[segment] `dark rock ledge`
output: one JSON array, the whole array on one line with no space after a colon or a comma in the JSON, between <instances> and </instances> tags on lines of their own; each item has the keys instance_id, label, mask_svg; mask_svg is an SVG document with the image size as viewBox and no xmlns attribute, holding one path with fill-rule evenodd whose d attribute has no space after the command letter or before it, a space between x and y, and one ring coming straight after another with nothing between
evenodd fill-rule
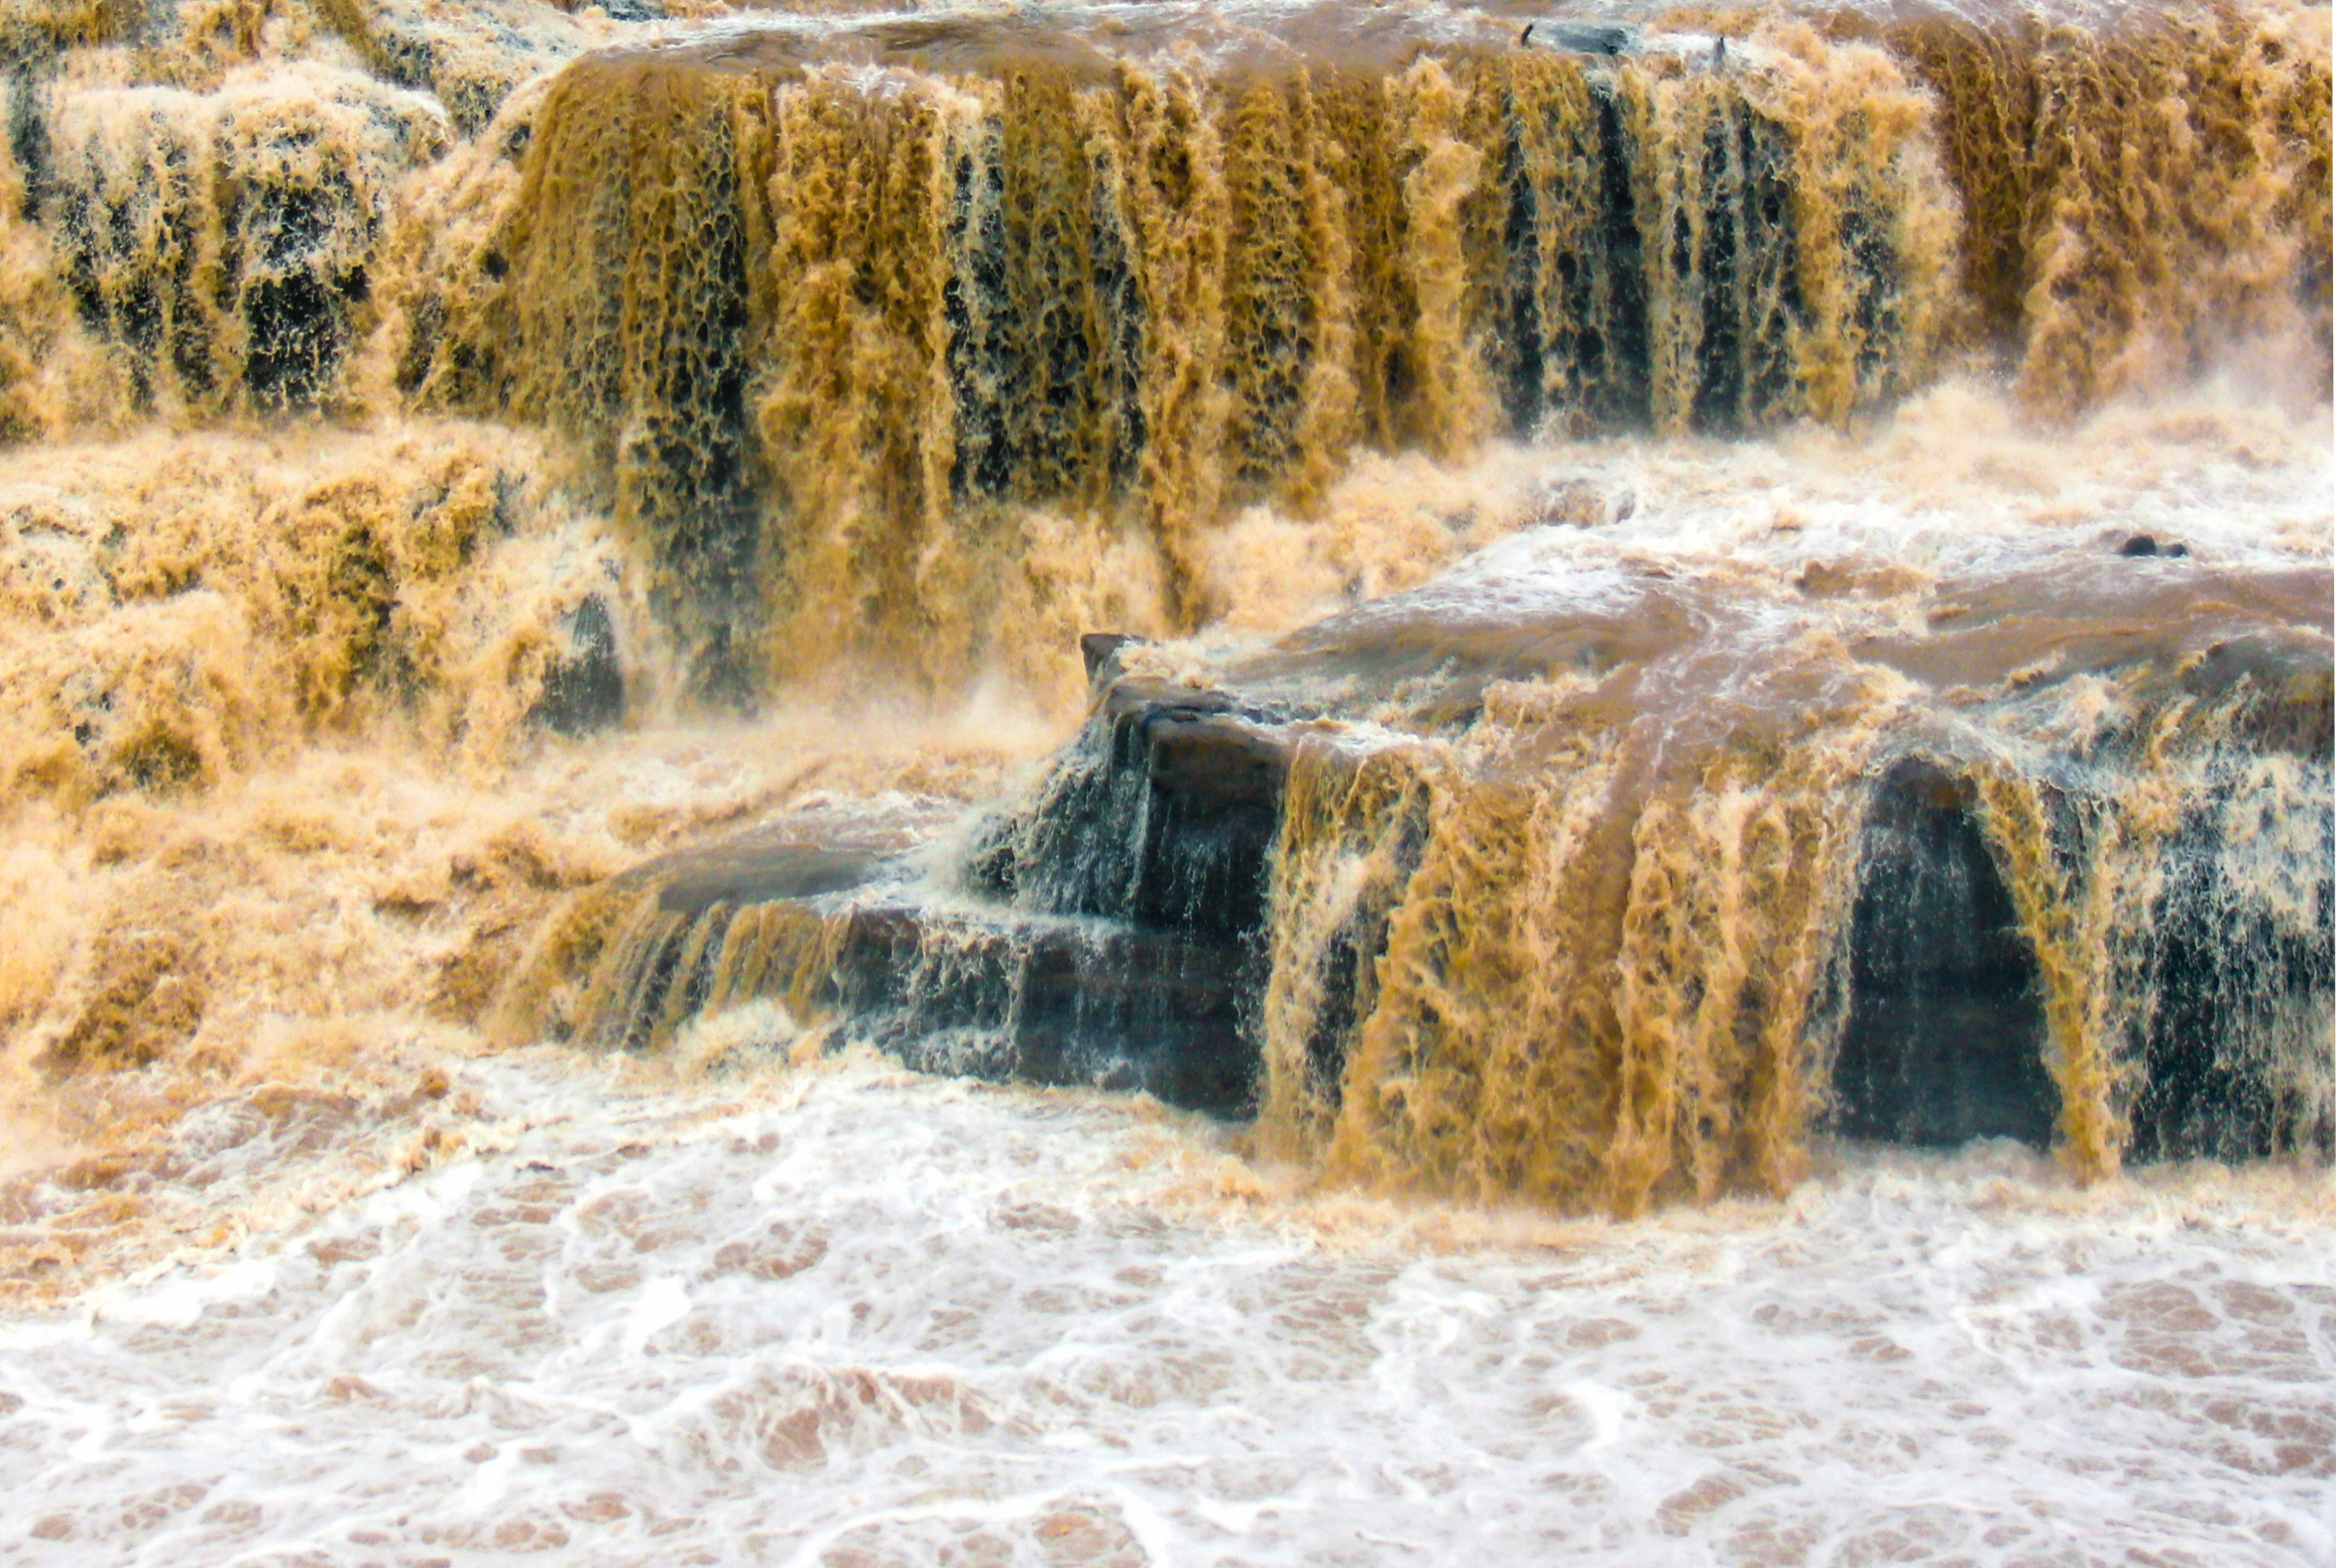
<instances>
[{"instance_id":1,"label":"dark rock ledge","mask_svg":"<svg viewBox=\"0 0 2336 1568\"><path fill-rule=\"evenodd\" d=\"M833 1020L920 1069L1148 1091L1169 1103L1232 1118L1258 1110L1270 878L1292 760L1324 713L1290 694L1339 688L1343 659L1380 690L1398 662L1428 731L1475 723L1488 680L1530 677L1540 661L1606 671L1673 658L1660 606L1650 601L1533 625L1497 638L1426 632L1377 610L1369 637L1314 628L1216 691L1166 684L1123 669L1128 639L1093 635L1082 646L1097 689L1089 722L1030 799L982 823L953 863L937 868L844 846L747 841L657 861L620 880L635 901L618 937L596 945L581 1037L612 1047L654 1047L691 1016L762 996L783 997L798 1018ZM2225 580L2159 607L2149 597L2184 585L2141 582L2120 598L2001 584L1960 588L1919 641L1866 640L1854 650L1862 665L1894 667L1934 691L1954 725L2035 707L2054 680L2113 679L2142 713L2188 715L2207 785L2185 810L2143 927L2122 937L2147 1000L2114 1049L2126 1157L2241 1157L2329 1148L2334 1119L2308 1086L2326 1078L2336 951L2328 818L2331 677L2324 572L2310 582ZM1976 790L1983 755L1937 744L1948 722L1925 717L1876 753L1864 793L1851 904L1820 1007L1819 1095L1833 1129L1849 1136L1935 1146L1994 1135L2049 1146L2060 1119L2036 933L2024 926ZM2224 819L2271 766L2301 780L2292 806L2320 860L2289 867L2304 905L2273 918L2223 842ZM2111 735L2083 756L2041 759L2058 856L2081 855L2088 791L2166 761ZM1385 930L1355 933L1342 981L1351 990L1385 944ZM1308 1044L1334 1094L1352 1027Z\"/></svg>"}]
</instances>

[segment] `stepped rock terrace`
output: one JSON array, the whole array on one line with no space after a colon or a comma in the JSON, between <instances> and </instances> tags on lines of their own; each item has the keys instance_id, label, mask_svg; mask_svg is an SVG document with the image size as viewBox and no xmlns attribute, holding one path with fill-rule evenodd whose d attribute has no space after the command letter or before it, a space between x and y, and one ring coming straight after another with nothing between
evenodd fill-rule
<instances>
[{"instance_id":1,"label":"stepped rock terrace","mask_svg":"<svg viewBox=\"0 0 2336 1568\"><path fill-rule=\"evenodd\" d=\"M2327 1153L2330 1003L2327 17L2313 8L2156 7L2095 16L1887 8L1554 12L1431 5L1100 6L686 18L643 0L596 15L518 0L20 6L0 26L0 779L30 849L5 874L83 890L56 932L20 917L0 1005L34 1094L223 1072L290 1012L344 1031L346 996L437 1028L658 1054L763 1019L768 1047L863 1038L931 1068L1135 1089L1245 1123L1257 1148L1358 1185L1606 1210L1789 1189L1819 1136L2048 1144L2088 1180L2136 1159ZM812 710L986 725L1023 708L1017 739L952 776L906 834L741 800L693 815L701 722L743 756ZM471 845L268 803L344 749L483 802L522 765L540 790ZM541 780L657 746L599 808ZM1008 751L1048 746L1087 721L1037 783L999 793ZM213 913L271 875L280 930Z\"/></svg>"},{"instance_id":2,"label":"stepped rock terrace","mask_svg":"<svg viewBox=\"0 0 2336 1568\"><path fill-rule=\"evenodd\" d=\"M1260 1120L1268 1144L1371 1184L1608 1206L1789 1187L1815 1131L1941 1145L1995 1135L2055 1147L2079 1174L2103 1174L2125 1158L2329 1152L2336 1126L2327 1044L2331 1005L2331 597L2328 570L2225 567L2099 550L2050 570L1944 579L1844 605L1822 573L1770 588L1721 572L1592 565L1527 533L1433 587L1373 602L1214 668L1212 687L1144 675L1141 645L1090 639L1099 697L1087 727L1025 803L921 862L842 857L801 845L704 849L585 896L519 996L580 995L573 1014L523 1018L613 1044L662 1044L696 1017L763 998L942 1070L1150 1089L1173 1102Z\"/></svg>"}]
</instances>

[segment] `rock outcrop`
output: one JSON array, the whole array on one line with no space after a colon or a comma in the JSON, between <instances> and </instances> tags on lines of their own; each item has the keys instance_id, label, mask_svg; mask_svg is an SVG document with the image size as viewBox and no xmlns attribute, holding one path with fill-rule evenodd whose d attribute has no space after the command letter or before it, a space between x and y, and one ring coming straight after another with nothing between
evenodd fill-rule
<instances>
[{"instance_id":1,"label":"rock outcrop","mask_svg":"<svg viewBox=\"0 0 2336 1568\"><path fill-rule=\"evenodd\" d=\"M608 1044L651 1045L692 1015L765 995L934 1070L1140 1089L1220 1115L1260 1115L1267 1144L1370 1182L1633 1207L1649 1199L1786 1186L1816 1134L1941 1146L1993 1135L2055 1148L2082 1174L2132 1158L2328 1150L2336 1130L2331 1013L2329 579L2325 571L2231 569L2164 554L1926 586L1923 610L1844 609L1808 572L1769 592L1664 568L1501 565L1350 611L1218 668L1210 690L1125 670L1121 638L1085 639L1096 691L1089 722L1027 800L977 824L938 861L747 842L644 867L628 935L601 956L591 1029Z\"/></svg>"}]
</instances>

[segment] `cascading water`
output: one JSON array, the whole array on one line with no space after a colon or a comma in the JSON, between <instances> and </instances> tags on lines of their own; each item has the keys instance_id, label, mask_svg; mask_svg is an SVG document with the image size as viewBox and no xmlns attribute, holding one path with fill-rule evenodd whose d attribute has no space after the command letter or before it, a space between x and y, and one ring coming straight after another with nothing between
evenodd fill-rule
<instances>
[{"instance_id":1,"label":"cascading water","mask_svg":"<svg viewBox=\"0 0 2336 1568\"><path fill-rule=\"evenodd\" d=\"M1401 1551L1767 1563L2077 1557L2104 1542L2234 1563L2325 1557L2329 1344L2325 1171L2336 1144L2328 12L2314 6L1125 5L877 10L690 0L8 0L0 36L0 1447L35 1457L42 1503L0 1505L0 1552L676 1550L843 1561L1101 1562ZM245 1367L179 1439L106 1368L201 1344ZM320 1523L298 1476L354 1498L385 1464L414 1482L405 1512ZM1221 1414L1290 1410L1288 1485ZM238 1291L315 1327L309 1349L262 1355ZM358 1410L401 1447L290 1450ZM2109 1472L2148 1475L2164 1506L2107 1505ZM769 1471L802 1516L738 1502Z\"/></svg>"},{"instance_id":2,"label":"cascading water","mask_svg":"<svg viewBox=\"0 0 2336 1568\"><path fill-rule=\"evenodd\" d=\"M39 453L141 422L486 417L540 429L542 447L471 423L336 438L219 515L208 482L112 489L55 457L9 516L22 588L13 793L78 812L121 794L218 786L294 746L391 725L489 770L528 734L777 692L951 694L986 667L1059 704L1075 635L1292 621L1241 568L1244 546L1297 536L1308 575L1368 597L1533 517L1623 529L1629 496L1504 488L1439 531L1357 525L1356 468L1399 448L1456 458L1495 438L1745 437L1815 423L1864 429L1960 356L1994 356L2039 416L2200 370L2224 337L2325 358L2326 46L2301 14L2196 11L2099 25L1925 13L1533 22L1482 10L1282 11L1262 27L1188 10L737 22L706 31L492 6L438 20L381 4L24 10L9 28L7 429ZM1153 931L1146 965L1204 963L1238 996L1193 1002L1266 1063L1254 1088L1209 1090L1220 1108L1258 1101L1277 1145L1435 1185L1637 1203L1652 1191L1788 1184L1838 1037L1871 1095L1892 1100L1874 1032L1941 1027L1909 955L1881 956L1931 917L1985 924L2056 1083L2058 1135L2081 1170L2108 1170L2122 1149L2281 1148L2325 1136L2309 1039L2324 1010L2324 877L2223 868L2213 810L2316 822L2315 720L2265 744L2232 715L2323 700L2309 601L2201 629L2176 653L2059 648L2042 574L1808 561L1786 600L1695 574L1621 610L1642 655L1502 656L1492 685L1453 673L1535 620L1499 587L1467 648L1286 679L1250 716L1272 760L1195 828L1158 743L1169 696L1119 694L1023 823L933 879L1056 934L867 939L844 967L982 975ZM751 903L665 901L567 1027L614 1043L659 1040L738 985L715 927ZM1897 757L1928 757L1967 806L1920 841L1979 882L1938 893L1851 824ZM1425 751L1288 735L1393 703ZM1444 867L1438 826L1465 795L1514 848ZM84 950L103 994L141 997L150 949L105 936ZM1397 1112L1428 1059L1460 1063L1456 1106ZM1452 940L1521 947L1441 1000ZM2199 976L2197 922L2258 956L2240 979ZM2205 563L2110 568L2185 602ZM1689 843L1745 885L1654 869ZM2258 668L2262 637L2302 638L2302 674ZM61 1014L44 1060L79 1062L89 1030ZM2046 737L1967 755L1971 724ZM2243 1129L2198 1104L2244 1078ZM1916 1126L1882 1102L1844 1125ZM1017 980L968 1017L1023 1008ZM1387 1073L1386 1107L1349 1093Z\"/></svg>"},{"instance_id":3,"label":"cascading water","mask_svg":"<svg viewBox=\"0 0 2336 1568\"><path fill-rule=\"evenodd\" d=\"M2129 1146L2152 1155L2327 1151L2336 1130L2330 1069L2331 814L2326 570L2222 569L2099 551L2037 578L1945 579L1844 603L1824 579L1583 564L1575 550L1526 533L1430 588L1358 609L1217 672L1225 696L1119 678L1032 803L949 872L1002 922L1026 911L1114 921L1087 938L1095 995L1144 983L1144 967L1106 945L1148 929L1236 993L1202 1044L1165 1023L1109 1013L1085 1056L1016 1047L1032 952L956 968L891 957L898 985L929 1007L989 985L988 1072L1105 1083L1158 1032L1171 1058L1222 1059L1233 1034L1254 1061L1269 1144L1368 1183L1637 1209L1650 1198L1790 1189L1818 1125L1932 1144L2000 1135L2053 1145L2080 1174L2113 1172ZM668 893L605 967L594 991L621 1023L691 988L663 1026L765 992L688 980L675 959L726 978L750 960L798 1018L865 1007L855 901L767 926L738 911L789 894L774 885L682 922ZM1153 1066L1138 1080L1172 1098L1223 1112L1245 1101ZM979 911L930 914L954 930ZM741 960L775 941L789 959Z\"/></svg>"}]
</instances>

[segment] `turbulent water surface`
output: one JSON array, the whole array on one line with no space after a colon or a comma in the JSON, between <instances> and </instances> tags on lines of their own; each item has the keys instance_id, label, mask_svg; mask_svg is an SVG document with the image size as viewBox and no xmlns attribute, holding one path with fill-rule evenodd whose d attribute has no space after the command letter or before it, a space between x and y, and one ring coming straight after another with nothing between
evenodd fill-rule
<instances>
[{"instance_id":1,"label":"turbulent water surface","mask_svg":"<svg viewBox=\"0 0 2336 1568\"><path fill-rule=\"evenodd\" d=\"M479 1070L495 1152L349 1203L287 1243L105 1289L69 1316L8 1327L1 1440L19 1477L13 1561L392 1562L550 1552L590 1562L1058 1563L1509 1561L1930 1562L2323 1561L2336 1545L2330 1507L2336 1302L2323 1193L2287 1174L2191 1170L2106 1194L2069 1193L2024 1150L1984 1144L1952 1157L1848 1153L1790 1201L1620 1227L1287 1199L1194 1126L1100 1097L914 1082L864 1066L705 1094L650 1094L540 1057Z\"/></svg>"},{"instance_id":2,"label":"turbulent water surface","mask_svg":"<svg viewBox=\"0 0 2336 1568\"><path fill-rule=\"evenodd\" d=\"M2330 443L2330 20L2318 5L1260 4L799 6L699 0L0 0L0 1562L1071 1563L1512 1562L2030 1564L2336 1563L2336 457Z\"/></svg>"}]
</instances>

